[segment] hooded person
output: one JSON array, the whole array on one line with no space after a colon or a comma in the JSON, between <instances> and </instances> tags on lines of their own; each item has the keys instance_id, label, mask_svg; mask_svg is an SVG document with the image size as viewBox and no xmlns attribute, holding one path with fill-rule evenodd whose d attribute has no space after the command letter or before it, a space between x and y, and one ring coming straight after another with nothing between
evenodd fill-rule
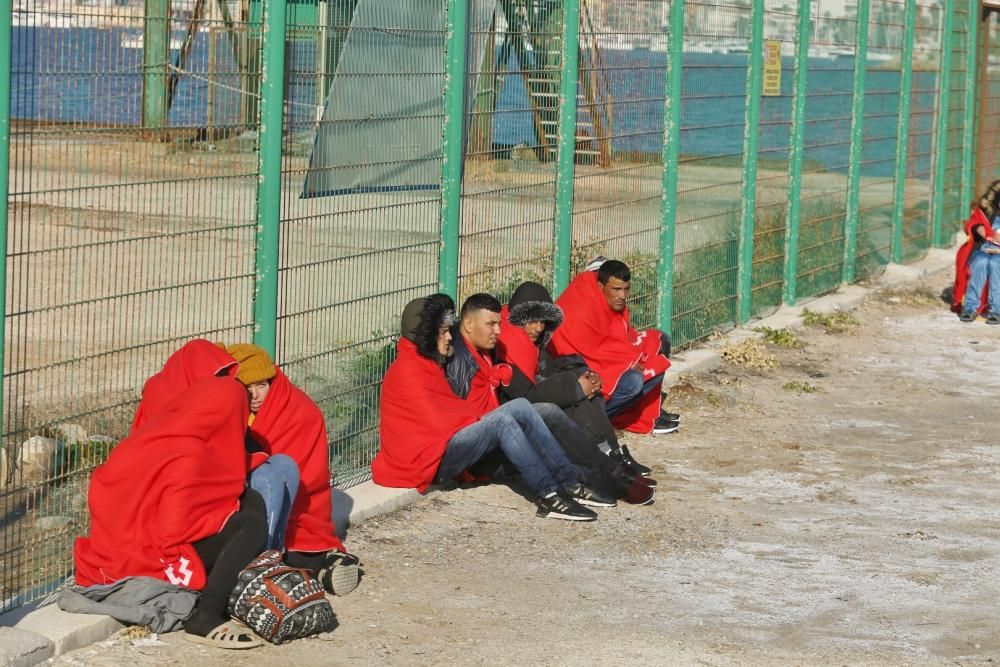
<instances>
[{"instance_id":1,"label":"hooded person","mask_svg":"<svg viewBox=\"0 0 1000 667\"><path fill-rule=\"evenodd\" d=\"M652 502L653 493L645 487L655 487L655 480L641 478L651 470L635 461L626 447L621 445L604 409L604 400L600 393L600 378L589 369L578 355L555 358L546 350L546 346L563 319L562 310L554 304L547 288L535 282L525 282L516 289L509 303L501 309L501 329L496 349L498 361L509 363L513 370L511 382L497 389L502 402L523 396L533 403L550 403L559 407L587 437L592 446L567 448L561 438L557 436L573 463L586 467L600 480L599 484L627 502L641 504Z\"/></svg>"},{"instance_id":2,"label":"hooded person","mask_svg":"<svg viewBox=\"0 0 1000 667\"><path fill-rule=\"evenodd\" d=\"M575 277L556 301L564 313L564 322L553 334L549 347L556 356L580 355L589 369L599 376L600 391L606 401L606 411L614 426L635 433L669 433L679 429L679 415L662 411L662 384L665 372L669 366L670 339L661 332L653 330L639 332L631 326L627 303L631 282L631 272L623 262L598 257L584 271Z\"/></svg>"},{"instance_id":3,"label":"hooded person","mask_svg":"<svg viewBox=\"0 0 1000 667\"><path fill-rule=\"evenodd\" d=\"M263 502L258 493L245 489L246 463L242 434L249 409L244 388L226 371L220 377L211 372L214 362L203 368L205 376L174 374L188 359L214 356L208 352L209 341L193 341L172 356L158 376L163 382L146 382L146 388L154 387L132 432L112 450L107 460L93 471L89 489L90 534L75 541L74 550L76 585L84 587L109 584L133 577L150 577L202 593L192 614L184 623L187 639L222 648L252 648L263 643L247 630L228 621L228 599L241 570L261 552L266 535ZM230 357L223 370L236 367Z\"/></svg>"},{"instance_id":4,"label":"hooded person","mask_svg":"<svg viewBox=\"0 0 1000 667\"><path fill-rule=\"evenodd\" d=\"M976 205L972 205L972 212L965 225L966 240L956 253L956 266L954 286L952 292L952 311L959 313L961 322L974 322L980 314L985 315L987 324L1000 324L1000 286L1000 256L1000 179L992 183Z\"/></svg>"},{"instance_id":5,"label":"hooded person","mask_svg":"<svg viewBox=\"0 0 1000 667\"><path fill-rule=\"evenodd\" d=\"M452 390L445 375L444 364L453 351L451 328L454 322L454 303L449 295L437 294L408 302L401 315L401 335L397 347L397 356L383 378L380 400L380 448L372 464L372 479L381 486L426 490L431 484L451 481L492 451L501 450L537 498L539 517L592 522L597 514L575 501L580 485L579 473L526 400L519 399L498 407L493 382L503 382L503 369L488 370L492 367L488 359L472 362L483 365L488 372L478 373L473 393L461 399Z\"/></svg>"},{"instance_id":6,"label":"hooded person","mask_svg":"<svg viewBox=\"0 0 1000 667\"><path fill-rule=\"evenodd\" d=\"M248 419L247 444L250 472L249 485L264 497L268 522L268 548L285 552L285 560L290 566L308 569L332 594L345 595L357 587L360 575L357 558L348 553L337 535L333 520L329 446L324 416L319 408L306 393L294 386L263 348L249 343L229 345L225 351L240 363L236 379L246 387L250 411Z\"/></svg>"}]
</instances>

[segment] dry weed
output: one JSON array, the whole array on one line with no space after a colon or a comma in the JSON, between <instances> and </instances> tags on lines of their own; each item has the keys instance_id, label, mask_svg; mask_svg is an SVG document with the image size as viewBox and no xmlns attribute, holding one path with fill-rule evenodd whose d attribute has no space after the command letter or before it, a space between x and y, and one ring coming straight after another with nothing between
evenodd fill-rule
<instances>
[{"instance_id":1,"label":"dry weed","mask_svg":"<svg viewBox=\"0 0 1000 667\"><path fill-rule=\"evenodd\" d=\"M751 338L737 343L726 345L720 349L720 355L727 361L737 366L756 369L776 368L779 364L776 356L768 352L765 344L761 339Z\"/></svg>"}]
</instances>

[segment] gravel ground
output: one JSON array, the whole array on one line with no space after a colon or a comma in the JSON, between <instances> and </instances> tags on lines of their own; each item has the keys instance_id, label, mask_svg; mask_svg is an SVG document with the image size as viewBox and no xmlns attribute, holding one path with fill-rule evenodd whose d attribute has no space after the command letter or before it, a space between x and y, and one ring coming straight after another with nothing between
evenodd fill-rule
<instances>
[{"instance_id":1,"label":"gravel ground","mask_svg":"<svg viewBox=\"0 0 1000 667\"><path fill-rule=\"evenodd\" d=\"M358 592L333 602L341 626L327 637L243 652L225 652L187 644L178 633L136 641L121 637L54 659L59 665L428 664L981 664L1000 661L997 570L1000 563L1000 449L990 404L1000 385L1000 327L959 323L934 296L948 279L940 275L905 291L877 292L854 313L860 323L838 334L813 326L798 331L799 347L768 346L780 366L758 370L727 363L712 373L682 378L668 405L684 415L679 434L627 438L635 456L653 466L660 483L655 505L604 510L594 525L535 519L532 506L517 492L502 484L435 493L405 510L352 528L347 543L366 563L366 575Z\"/></svg>"}]
</instances>

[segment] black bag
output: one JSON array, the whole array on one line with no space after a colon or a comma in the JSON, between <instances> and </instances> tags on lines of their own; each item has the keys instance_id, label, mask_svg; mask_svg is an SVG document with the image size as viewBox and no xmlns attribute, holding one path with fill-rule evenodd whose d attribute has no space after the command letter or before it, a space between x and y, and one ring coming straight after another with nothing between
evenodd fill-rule
<instances>
[{"instance_id":1,"label":"black bag","mask_svg":"<svg viewBox=\"0 0 1000 667\"><path fill-rule=\"evenodd\" d=\"M248 564L240 574L236 585L229 599L229 611L233 617L243 622L262 638L275 644L333 630L336 625L336 618L321 584L312 577L308 570L293 568L281 561L281 552L270 550L264 552Z\"/></svg>"}]
</instances>

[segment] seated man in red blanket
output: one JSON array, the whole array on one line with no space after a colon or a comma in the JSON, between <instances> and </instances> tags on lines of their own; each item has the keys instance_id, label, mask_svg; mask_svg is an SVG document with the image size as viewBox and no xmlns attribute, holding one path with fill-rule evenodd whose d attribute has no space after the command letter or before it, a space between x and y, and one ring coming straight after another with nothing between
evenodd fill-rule
<instances>
[{"instance_id":1,"label":"seated man in red blanket","mask_svg":"<svg viewBox=\"0 0 1000 667\"><path fill-rule=\"evenodd\" d=\"M332 518L331 475L329 465L329 447L324 417L318 406L302 391L293 385L271 359L266 350L253 344L242 343L228 346L226 350L240 364L236 378L247 388L251 410L247 443L250 453L250 487L261 493L267 509L269 548L285 552L284 560L291 566L308 569L332 594L345 595L357 587L360 575L357 558L347 553L336 533Z\"/></svg>"},{"instance_id":2,"label":"seated man in red blanket","mask_svg":"<svg viewBox=\"0 0 1000 667\"><path fill-rule=\"evenodd\" d=\"M550 346L556 356L579 355L598 376L599 390L606 399L606 412L615 426L636 433L669 433L679 429L679 415L663 412L661 390L664 374L670 363L668 359L670 347L669 337L654 330L640 332L631 327L627 301L630 289L631 275L630 268L620 261L598 258L587 270L576 276L556 302L564 312L564 323L554 333Z\"/></svg>"},{"instance_id":3,"label":"seated man in red blanket","mask_svg":"<svg viewBox=\"0 0 1000 667\"><path fill-rule=\"evenodd\" d=\"M90 536L78 538L73 546L77 585L85 587L112 583L128 577L150 577L202 592L193 613L184 623L187 639L221 648L251 648L263 644L246 627L230 622L226 604L241 570L262 551L266 536L263 501L257 492L245 490L246 460L243 437L248 411L245 389L233 378L237 364L209 341L195 340L170 357L162 371L147 381L134 429L92 473L88 498L91 519Z\"/></svg>"},{"instance_id":4,"label":"seated man in red blanket","mask_svg":"<svg viewBox=\"0 0 1000 667\"><path fill-rule=\"evenodd\" d=\"M580 476L526 399L518 399L498 407L495 387L511 369L482 360L488 371L478 375L468 396L461 399L451 390L443 367L453 350L451 328L454 323L454 301L443 293L411 301L403 310L396 360L390 365L383 381L380 404L380 449L372 464L373 481L385 487L415 488L423 492L432 484L453 480L490 453L500 448L536 496L539 517L593 522L597 514L574 500L581 492ZM498 330L499 313L494 320L480 323L486 330Z\"/></svg>"},{"instance_id":5,"label":"seated man in red blanket","mask_svg":"<svg viewBox=\"0 0 1000 667\"><path fill-rule=\"evenodd\" d=\"M978 202L972 206L972 212L965 226L967 238L956 254L955 282L952 294L954 311L958 312L962 322L974 322L980 314L984 315L988 324L1000 324L1000 179L990 185Z\"/></svg>"}]
</instances>

